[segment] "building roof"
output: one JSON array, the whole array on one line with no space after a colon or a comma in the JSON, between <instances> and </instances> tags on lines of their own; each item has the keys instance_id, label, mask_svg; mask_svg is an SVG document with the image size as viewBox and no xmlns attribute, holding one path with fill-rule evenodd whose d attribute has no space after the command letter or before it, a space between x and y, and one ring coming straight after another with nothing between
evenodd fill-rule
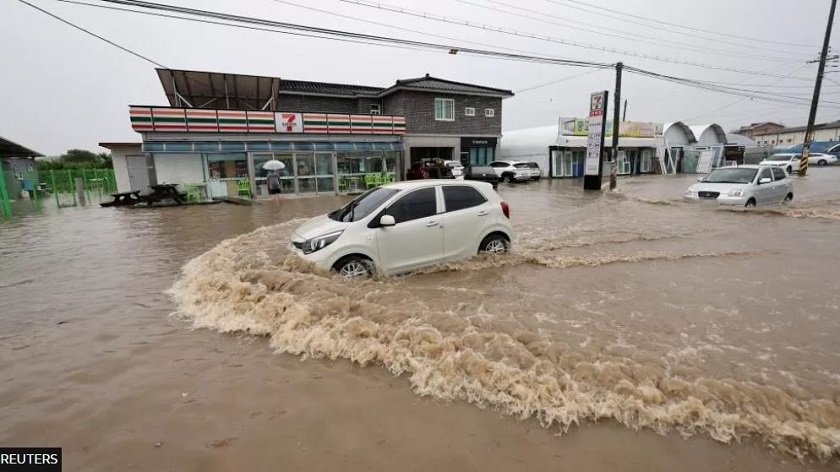
<instances>
[{"instance_id":1,"label":"building roof","mask_svg":"<svg viewBox=\"0 0 840 472\"><path fill-rule=\"evenodd\" d=\"M446 93L507 97L513 96L512 91L463 83L432 77L428 74L419 78L399 80L392 86L387 88L371 86L309 81L289 80L273 77L201 71L177 70L158 68L157 73L171 107L182 107L228 109L249 109L253 110L272 109L272 97L283 94L316 95L357 98L364 97L379 98L404 89Z\"/></svg>"},{"instance_id":2,"label":"building roof","mask_svg":"<svg viewBox=\"0 0 840 472\"><path fill-rule=\"evenodd\" d=\"M40 157L42 154L11 141L0 136L0 158L9 157Z\"/></svg>"},{"instance_id":3,"label":"building roof","mask_svg":"<svg viewBox=\"0 0 840 472\"><path fill-rule=\"evenodd\" d=\"M719 125L715 124L706 124L704 125L694 125L688 126L691 130L695 137L695 140L699 142L702 138L703 134L710 129L714 132L717 138L718 143L727 143L726 133ZM699 143L702 144L707 144L705 143Z\"/></svg>"},{"instance_id":4,"label":"building roof","mask_svg":"<svg viewBox=\"0 0 840 472\"><path fill-rule=\"evenodd\" d=\"M759 132L755 133L755 136L773 135L778 134L785 133L802 132L807 130L807 126L800 126L798 127L786 127L779 130L763 132ZM840 120L832 122L817 124L814 126L814 130L829 129L840 129Z\"/></svg>"},{"instance_id":5,"label":"building roof","mask_svg":"<svg viewBox=\"0 0 840 472\"><path fill-rule=\"evenodd\" d=\"M158 68L157 73L171 107L184 107L203 108L208 107L220 109L246 109L259 110L263 108L279 90L280 78L271 77L201 71L177 70Z\"/></svg>"},{"instance_id":6,"label":"building roof","mask_svg":"<svg viewBox=\"0 0 840 472\"><path fill-rule=\"evenodd\" d=\"M398 80L395 85L387 89L382 95L388 94L400 89L408 89L460 94L483 95L509 97L514 95L512 91L458 82L437 78L426 74L425 76L418 78Z\"/></svg>"},{"instance_id":7,"label":"building roof","mask_svg":"<svg viewBox=\"0 0 840 472\"><path fill-rule=\"evenodd\" d=\"M118 148L134 147L138 148L138 149L142 147L142 143L138 142L101 142L97 144L101 147L112 150Z\"/></svg>"},{"instance_id":8,"label":"building roof","mask_svg":"<svg viewBox=\"0 0 840 472\"><path fill-rule=\"evenodd\" d=\"M351 97L362 96L376 96L386 89L378 87L344 84L291 80L281 80L280 85L280 93L296 93L320 95L341 96Z\"/></svg>"}]
</instances>

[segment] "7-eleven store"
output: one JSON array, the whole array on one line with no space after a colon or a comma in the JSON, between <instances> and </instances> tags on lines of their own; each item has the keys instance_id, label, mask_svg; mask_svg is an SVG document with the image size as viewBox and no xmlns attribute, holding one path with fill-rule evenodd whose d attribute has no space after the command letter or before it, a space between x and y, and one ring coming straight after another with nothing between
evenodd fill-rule
<instances>
[{"instance_id":1,"label":"7-eleven store","mask_svg":"<svg viewBox=\"0 0 840 472\"><path fill-rule=\"evenodd\" d=\"M112 148L119 191L139 190L146 192L150 184L167 183L198 186L204 189L208 198L238 196L246 180L253 196L267 195L265 162L275 159L285 163L285 169L279 171L283 195L341 194L364 191L372 176L395 178L401 174L403 146L402 137L405 133L405 119L401 116L283 112L137 106L130 106L132 128L142 136L141 146L122 145L119 149Z\"/></svg>"}]
</instances>

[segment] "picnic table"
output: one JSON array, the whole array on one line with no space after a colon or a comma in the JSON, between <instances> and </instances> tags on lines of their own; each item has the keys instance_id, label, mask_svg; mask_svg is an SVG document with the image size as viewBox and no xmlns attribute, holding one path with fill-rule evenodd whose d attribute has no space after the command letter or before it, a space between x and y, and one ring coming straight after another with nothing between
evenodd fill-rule
<instances>
[{"instance_id":1,"label":"picnic table","mask_svg":"<svg viewBox=\"0 0 840 472\"><path fill-rule=\"evenodd\" d=\"M168 199L172 200L178 205L182 205L185 203L184 194L178 191L176 184L161 184L149 185L153 192L144 198L150 206L155 203Z\"/></svg>"},{"instance_id":2,"label":"picnic table","mask_svg":"<svg viewBox=\"0 0 840 472\"><path fill-rule=\"evenodd\" d=\"M110 202L104 202L100 204L102 207L121 206L127 206L134 205L145 200L139 196L140 190L137 191L123 192L119 193L115 193L111 194L114 200Z\"/></svg>"}]
</instances>

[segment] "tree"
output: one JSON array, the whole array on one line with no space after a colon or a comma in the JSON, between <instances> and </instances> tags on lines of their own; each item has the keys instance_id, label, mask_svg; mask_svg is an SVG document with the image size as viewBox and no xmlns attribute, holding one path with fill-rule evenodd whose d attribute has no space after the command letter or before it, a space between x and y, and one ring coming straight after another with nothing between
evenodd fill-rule
<instances>
[{"instance_id":1,"label":"tree","mask_svg":"<svg viewBox=\"0 0 840 472\"><path fill-rule=\"evenodd\" d=\"M68 163L96 163L100 161L100 157L96 154L92 152L84 150L76 149L71 149L61 156L61 160Z\"/></svg>"}]
</instances>

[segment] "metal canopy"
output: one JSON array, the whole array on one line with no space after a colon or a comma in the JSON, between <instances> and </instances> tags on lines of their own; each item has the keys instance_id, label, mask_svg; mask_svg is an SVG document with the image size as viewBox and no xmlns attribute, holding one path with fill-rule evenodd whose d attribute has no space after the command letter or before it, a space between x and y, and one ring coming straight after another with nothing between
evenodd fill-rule
<instances>
[{"instance_id":1,"label":"metal canopy","mask_svg":"<svg viewBox=\"0 0 840 472\"><path fill-rule=\"evenodd\" d=\"M203 108L249 110L275 110L275 98L279 92L280 78L221 73L163 69L156 69L170 106L180 108Z\"/></svg>"},{"instance_id":2,"label":"metal canopy","mask_svg":"<svg viewBox=\"0 0 840 472\"><path fill-rule=\"evenodd\" d=\"M0 136L0 158L11 157L39 157L43 155L41 154L4 138Z\"/></svg>"}]
</instances>

